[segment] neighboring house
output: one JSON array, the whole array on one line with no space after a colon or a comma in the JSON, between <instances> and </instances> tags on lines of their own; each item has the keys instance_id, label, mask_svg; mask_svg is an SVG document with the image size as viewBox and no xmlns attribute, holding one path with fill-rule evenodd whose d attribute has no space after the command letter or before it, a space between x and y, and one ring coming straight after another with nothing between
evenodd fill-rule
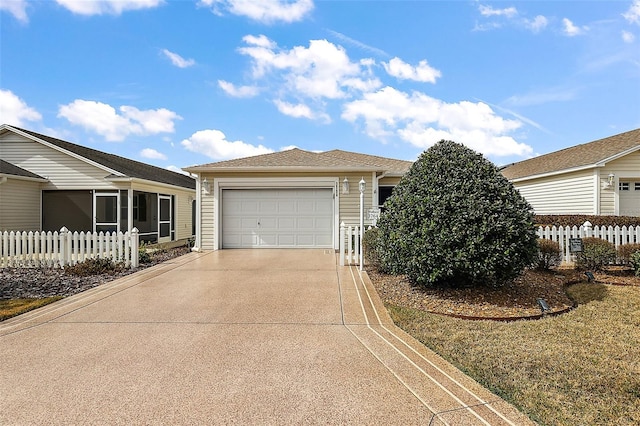
<instances>
[{"instance_id":1,"label":"neighboring house","mask_svg":"<svg viewBox=\"0 0 640 426\"><path fill-rule=\"evenodd\" d=\"M293 247L338 249L340 224L359 225L360 200L359 181L365 179L364 206L365 225L371 223L369 211L375 212L409 168L412 162L336 150L320 153L293 149L285 151L184 168L197 176L196 248L208 250L227 248L289 248Z\"/></svg>"},{"instance_id":2,"label":"neighboring house","mask_svg":"<svg viewBox=\"0 0 640 426\"><path fill-rule=\"evenodd\" d=\"M5 124L0 127L0 230L32 231L55 231L65 227L71 231L127 231L135 227L139 229L141 240L160 243L188 239L194 235L193 217L195 212L195 180L189 176L103 152L23 129Z\"/></svg>"},{"instance_id":3,"label":"neighboring house","mask_svg":"<svg viewBox=\"0 0 640 426\"><path fill-rule=\"evenodd\" d=\"M571 214L640 216L640 128L606 138L564 149L507 166L502 171L503 175L509 179L531 205L537 214Z\"/></svg>"}]
</instances>

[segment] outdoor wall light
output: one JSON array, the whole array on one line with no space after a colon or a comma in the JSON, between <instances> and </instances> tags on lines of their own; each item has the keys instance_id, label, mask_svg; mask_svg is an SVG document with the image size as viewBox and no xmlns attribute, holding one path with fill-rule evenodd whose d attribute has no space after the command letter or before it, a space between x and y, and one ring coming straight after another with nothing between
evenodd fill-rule
<instances>
[{"instance_id":1,"label":"outdoor wall light","mask_svg":"<svg viewBox=\"0 0 640 426\"><path fill-rule=\"evenodd\" d=\"M207 178L203 178L205 179L202 182L202 184L204 188L205 192L209 193L210 191L210 183Z\"/></svg>"},{"instance_id":2,"label":"outdoor wall light","mask_svg":"<svg viewBox=\"0 0 640 426\"><path fill-rule=\"evenodd\" d=\"M346 177L345 177L342 183L342 194L349 194L350 190L348 178Z\"/></svg>"},{"instance_id":3,"label":"outdoor wall light","mask_svg":"<svg viewBox=\"0 0 640 426\"><path fill-rule=\"evenodd\" d=\"M610 173L608 176L608 182L609 186L612 186L614 182L615 176L613 173Z\"/></svg>"}]
</instances>

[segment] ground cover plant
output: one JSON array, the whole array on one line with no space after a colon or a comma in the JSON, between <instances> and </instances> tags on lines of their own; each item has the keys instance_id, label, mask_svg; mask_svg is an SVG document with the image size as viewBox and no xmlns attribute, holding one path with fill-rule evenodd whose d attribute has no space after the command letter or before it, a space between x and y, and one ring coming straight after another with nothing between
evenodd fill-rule
<instances>
[{"instance_id":1,"label":"ground cover plant","mask_svg":"<svg viewBox=\"0 0 640 426\"><path fill-rule=\"evenodd\" d=\"M403 177L385 203L385 209L378 223L378 237L375 245L376 255L384 272L405 275L413 282L426 286L501 285L520 274L525 268L533 263L538 253L537 240L530 206L493 164L481 155L455 142L443 140L425 151Z\"/></svg>"},{"instance_id":2,"label":"ground cover plant","mask_svg":"<svg viewBox=\"0 0 640 426\"><path fill-rule=\"evenodd\" d=\"M640 424L640 365L637 361L640 344L640 280L624 275L625 286L581 282L568 287L568 293L578 305L573 310L558 316L549 316L542 319L505 322L483 320L472 321L426 312L405 302L407 297L391 296L381 289L380 277L372 273L372 280L396 324L485 386L515 405L534 420L543 425L609 424L624 425ZM582 273L568 271L569 281L577 282ZM597 272L596 279L607 279L608 275ZM535 273L543 276L549 272L540 271Z\"/></svg>"}]
</instances>

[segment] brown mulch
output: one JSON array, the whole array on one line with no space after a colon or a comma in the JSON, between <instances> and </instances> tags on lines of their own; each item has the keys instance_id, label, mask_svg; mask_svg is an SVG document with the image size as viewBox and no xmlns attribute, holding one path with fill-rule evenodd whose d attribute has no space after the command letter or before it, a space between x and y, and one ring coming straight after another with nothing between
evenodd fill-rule
<instances>
[{"instance_id":1,"label":"brown mulch","mask_svg":"<svg viewBox=\"0 0 640 426\"><path fill-rule=\"evenodd\" d=\"M414 286L404 276L394 276L382 274L369 266L367 273L381 298L385 304L422 310L428 312L473 319L515 319L541 316L541 310L537 302L538 297L544 299L551 308L551 314L563 313L573 308L574 302L566 295L565 286L588 280L585 274L574 270L541 271L527 270L518 278L502 287L449 288L439 289ZM622 268L613 269L594 274L597 283L640 286L640 279Z\"/></svg>"}]
</instances>

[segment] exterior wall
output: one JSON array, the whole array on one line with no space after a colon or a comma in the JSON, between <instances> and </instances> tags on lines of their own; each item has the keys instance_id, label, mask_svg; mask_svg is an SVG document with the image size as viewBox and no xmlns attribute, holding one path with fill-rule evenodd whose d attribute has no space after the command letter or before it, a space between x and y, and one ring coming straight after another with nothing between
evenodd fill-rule
<instances>
[{"instance_id":1,"label":"exterior wall","mask_svg":"<svg viewBox=\"0 0 640 426\"><path fill-rule=\"evenodd\" d=\"M104 179L110 173L106 171L59 151L11 132L7 132L0 137L0 144L2 148L2 159L15 165L49 179L49 183L43 184L42 190L65 189L114 189L118 187Z\"/></svg>"},{"instance_id":2,"label":"exterior wall","mask_svg":"<svg viewBox=\"0 0 640 426\"><path fill-rule=\"evenodd\" d=\"M571 173L514 183L514 185L531 205L537 214L596 214L595 193L596 176L593 169Z\"/></svg>"},{"instance_id":3,"label":"exterior wall","mask_svg":"<svg viewBox=\"0 0 640 426\"><path fill-rule=\"evenodd\" d=\"M640 181L640 152L637 151L607 163L605 167L601 169L600 173L601 179L604 183L608 179L608 175L612 173L615 175L614 183L611 188L601 190L600 207L602 215L615 215L620 214L619 194L618 183L620 180L627 181Z\"/></svg>"},{"instance_id":4,"label":"exterior wall","mask_svg":"<svg viewBox=\"0 0 640 426\"><path fill-rule=\"evenodd\" d=\"M4 183L0 183L0 231L40 231L40 207L41 198L40 185L42 183L18 179L13 179L9 177Z\"/></svg>"},{"instance_id":5,"label":"exterior wall","mask_svg":"<svg viewBox=\"0 0 640 426\"><path fill-rule=\"evenodd\" d=\"M369 224L366 213L371 206L374 195L373 177L372 173L332 173L232 173L202 174L201 181L207 178L208 188L203 186L201 193L201 248L205 250L211 250L215 248L214 236L217 231L216 224L218 213L215 209L215 198L219 195L214 193L214 185L217 179L224 178L246 178L258 181L262 179L269 180L281 178L299 178L303 179L314 178L323 178L337 181L337 202L339 203L338 224L344 221L346 225L359 225L359 211L360 195L358 185L360 179L364 178L366 185L364 201L365 217L365 224ZM349 194L342 194L342 182L347 176L350 186ZM339 229L335 229L337 239Z\"/></svg>"}]
</instances>

